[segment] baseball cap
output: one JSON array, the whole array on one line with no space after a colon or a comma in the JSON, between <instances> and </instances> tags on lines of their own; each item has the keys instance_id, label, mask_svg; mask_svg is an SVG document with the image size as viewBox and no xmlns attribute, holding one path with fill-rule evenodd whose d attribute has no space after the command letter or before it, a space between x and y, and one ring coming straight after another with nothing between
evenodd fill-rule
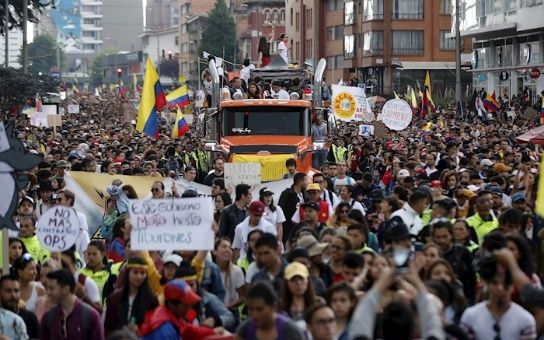
<instances>
[{"instance_id":1,"label":"baseball cap","mask_svg":"<svg viewBox=\"0 0 544 340\"><path fill-rule=\"evenodd\" d=\"M264 187L259 190L259 195L261 196L265 196L272 195L275 193L272 191L267 187Z\"/></svg>"},{"instance_id":2,"label":"baseball cap","mask_svg":"<svg viewBox=\"0 0 544 340\"><path fill-rule=\"evenodd\" d=\"M507 166L506 164L502 163L496 163L493 167L493 169L495 173L509 172L513 169L512 168Z\"/></svg>"},{"instance_id":3,"label":"baseball cap","mask_svg":"<svg viewBox=\"0 0 544 340\"><path fill-rule=\"evenodd\" d=\"M306 189L306 191L321 191L321 188L319 184L317 183L312 183L308 184L308 185Z\"/></svg>"},{"instance_id":4,"label":"baseball cap","mask_svg":"<svg viewBox=\"0 0 544 340\"><path fill-rule=\"evenodd\" d=\"M181 256L176 254L169 254L163 258L163 262L165 266L168 263L174 263L178 268L183 260Z\"/></svg>"},{"instance_id":5,"label":"baseball cap","mask_svg":"<svg viewBox=\"0 0 544 340\"><path fill-rule=\"evenodd\" d=\"M307 250L310 257L312 257L321 254L323 251L328 245L327 243L320 243L314 236L310 235L305 235L300 237L297 241L297 247L299 247L303 248Z\"/></svg>"},{"instance_id":6,"label":"baseball cap","mask_svg":"<svg viewBox=\"0 0 544 340\"><path fill-rule=\"evenodd\" d=\"M291 263L285 268L284 273L284 277L286 280L290 280L296 276L300 276L304 278L308 278L309 276L309 272L307 268L304 264L298 262L295 262Z\"/></svg>"},{"instance_id":7,"label":"baseball cap","mask_svg":"<svg viewBox=\"0 0 544 340\"><path fill-rule=\"evenodd\" d=\"M200 302L200 298L183 279L175 279L168 282L164 287L164 296L165 300L169 300L178 301L186 305L194 305Z\"/></svg>"},{"instance_id":8,"label":"baseball cap","mask_svg":"<svg viewBox=\"0 0 544 340\"><path fill-rule=\"evenodd\" d=\"M23 201L27 201L30 202L33 206L35 203L34 199L29 196L25 196L21 198L19 202L19 204L20 206Z\"/></svg>"},{"instance_id":9,"label":"baseball cap","mask_svg":"<svg viewBox=\"0 0 544 340\"><path fill-rule=\"evenodd\" d=\"M406 225L400 217L394 217L386 222L386 230L384 235L385 241L396 241L405 239L410 238L411 235Z\"/></svg>"},{"instance_id":10,"label":"baseball cap","mask_svg":"<svg viewBox=\"0 0 544 340\"><path fill-rule=\"evenodd\" d=\"M250 205L248 211L249 209L249 212L259 216L261 216L264 214L265 206L261 201L252 201Z\"/></svg>"},{"instance_id":11,"label":"baseball cap","mask_svg":"<svg viewBox=\"0 0 544 340\"><path fill-rule=\"evenodd\" d=\"M489 159L482 159L480 163L480 166L493 166L493 162Z\"/></svg>"},{"instance_id":12,"label":"baseball cap","mask_svg":"<svg viewBox=\"0 0 544 340\"><path fill-rule=\"evenodd\" d=\"M502 195L503 193L502 189L499 186L495 185L490 185L485 188L493 194Z\"/></svg>"},{"instance_id":13,"label":"baseball cap","mask_svg":"<svg viewBox=\"0 0 544 340\"><path fill-rule=\"evenodd\" d=\"M523 200L527 201L527 199L526 195L522 192L518 192L514 194L513 194L511 199L513 203L517 202L521 200Z\"/></svg>"},{"instance_id":14,"label":"baseball cap","mask_svg":"<svg viewBox=\"0 0 544 340\"><path fill-rule=\"evenodd\" d=\"M398 173L397 177L401 178L402 177L406 177L410 176L410 174L408 170L406 169L401 169Z\"/></svg>"},{"instance_id":15,"label":"baseball cap","mask_svg":"<svg viewBox=\"0 0 544 340\"><path fill-rule=\"evenodd\" d=\"M442 182L438 180L434 180L430 182L431 186L431 187L435 188L438 187L442 187Z\"/></svg>"},{"instance_id":16,"label":"baseball cap","mask_svg":"<svg viewBox=\"0 0 544 340\"><path fill-rule=\"evenodd\" d=\"M321 210L320 209L320 207L318 203L314 201L309 201L304 203L300 206L304 209L307 208L311 208L317 211Z\"/></svg>"}]
</instances>

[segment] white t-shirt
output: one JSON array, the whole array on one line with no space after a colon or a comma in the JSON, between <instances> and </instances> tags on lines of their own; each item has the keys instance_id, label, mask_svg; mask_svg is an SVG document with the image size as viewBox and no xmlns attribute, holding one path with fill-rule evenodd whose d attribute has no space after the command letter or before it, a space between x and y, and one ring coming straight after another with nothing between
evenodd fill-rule
<instances>
[{"instance_id":1,"label":"white t-shirt","mask_svg":"<svg viewBox=\"0 0 544 340\"><path fill-rule=\"evenodd\" d=\"M88 231L88 224L86 216L82 212L76 211L78 217L79 225L80 223L79 230L79 234L76 241L76 250L79 254L82 262L85 267L85 258L84 254L90 242L90 237Z\"/></svg>"},{"instance_id":2,"label":"white t-shirt","mask_svg":"<svg viewBox=\"0 0 544 340\"><path fill-rule=\"evenodd\" d=\"M252 227L249 226L249 216L236 226L234 238L232 246L235 249L240 249L240 258L246 258L247 252L249 246L248 241L248 235L251 231L255 229L259 229L264 232L271 233L277 236L277 231L276 227L268 222L263 218L261 218L258 226Z\"/></svg>"},{"instance_id":3,"label":"white t-shirt","mask_svg":"<svg viewBox=\"0 0 544 340\"><path fill-rule=\"evenodd\" d=\"M281 207L276 205L276 209L273 213L268 207L265 208L265 212L262 217L264 219L271 224L276 227L278 223L282 223L286 221L286 219L283 211Z\"/></svg>"},{"instance_id":4,"label":"white t-shirt","mask_svg":"<svg viewBox=\"0 0 544 340\"><path fill-rule=\"evenodd\" d=\"M332 179L334 187L334 189L336 192L340 192L341 187L344 186L348 185L349 186L353 186L356 182L352 177L346 176L345 178L341 179L340 179L337 177L336 177Z\"/></svg>"},{"instance_id":5,"label":"white t-shirt","mask_svg":"<svg viewBox=\"0 0 544 340\"><path fill-rule=\"evenodd\" d=\"M86 277L85 280L84 286L88 299L93 303L100 303L101 301L100 294L98 288L98 287L95 281L89 277ZM74 275L77 284L79 281L79 277L80 273L78 270Z\"/></svg>"},{"instance_id":6,"label":"white t-shirt","mask_svg":"<svg viewBox=\"0 0 544 340\"><path fill-rule=\"evenodd\" d=\"M346 203L349 203L350 205L352 210L359 210L362 214L364 217L366 214L366 212L364 208L361 203L353 199Z\"/></svg>"},{"instance_id":7,"label":"white t-shirt","mask_svg":"<svg viewBox=\"0 0 544 340\"><path fill-rule=\"evenodd\" d=\"M237 290L245 284L245 280L243 272L241 268L235 265L231 265L230 282L230 286L226 281L226 276L224 272L221 272L221 278L226 291L224 302L226 306L227 305L237 300L239 297Z\"/></svg>"},{"instance_id":8,"label":"white t-shirt","mask_svg":"<svg viewBox=\"0 0 544 340\"><path fill-rule=\"evenodd\" d=\"M278 52L279 54L285 62L286 63L288 64L288 49L286 45L283 41L280 41L277 48L278 48Z\"/></svg>"},{"instance_id":9,"label":"white t-shirt","mask_svg":"<svg viewBox=\"0 0 544 340\"><path fill-rule=\"evenodd\" d=\"M290 99L289 93L286 91L282 89L281 89L277 92L272 92L272 97L275 99L279 99L286 100Z\"/></svg>"},{"instance_id":10,"label":"white t-shirt","mask_svg":"<svg viewBox=\"0 0 544 340\"><path fill-rule=\"evenodd\" d=\"M468 334L471 339L483 340L494 339L497 335L502 339L535 339L537 334L536 331L535 319L530 313L516 303L512 302L509 308L498 321L494 319L487 306L488 301L484 301L466 309L461 318L460 325ZM497 323L500 328L500 334L494 331L493 326Z\"/></svg>"},{"instance_id":11,"label":"white t-shirt","mask_svg":"<svg viewBox=\"0 0 544 340\"><path fill-rule=\"evenodd\" d=\"M252 279L254 275L260 271L262 269L257 265L257 261L253 261L249 266L246 272L245 282L248 284L251 284Z\"/></svg>"},{"instance_id":12,"label":"white t-shirt","mask_svg":"<svg viewBox=\"0 0 544 340\"><path fill-rule=\"evenodd\" d=\"M246 82L247 85L248 80L250 77L250 71L253 69L255 69L255 65L251 64L247 66L244 66L240 71L240 78Z\"/></svg>"}]
</instances>

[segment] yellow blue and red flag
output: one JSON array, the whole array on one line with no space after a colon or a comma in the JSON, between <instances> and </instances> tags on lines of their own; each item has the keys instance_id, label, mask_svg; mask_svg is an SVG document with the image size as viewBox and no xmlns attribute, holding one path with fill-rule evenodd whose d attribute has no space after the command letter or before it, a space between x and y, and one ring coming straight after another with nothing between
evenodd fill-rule
<instances>
[{"instance_id":1,"label":"yellow blue and red flag","mask_svg":"<svg viewBox=\"0 0 544 340\"><path fill-rule=\"evenodd\" d=\"M189 104L189 97L187 85L184 85L169 93L166 97L168 104L169 107L172 108L179 107L183 107Z\"/></svg>"},{"instance_id":2,"label":"yellow blue and red flag","mask_svg":"<svg viewBox=\"0 0 544 340\"><path fill-rule=\"evenodd\" d=\"M499 108L500 105L499 104L496 99L495 90L491 95L487 95L483 100L483 104L484 106L487 111L496 112Z\"/></svg>"},{"instance_id":3,"label":"yellow blue and red flag","mask_svg":"<svg viewBox=\"0 0 544 340\"><path fill-rule=\"evenodd\" d=\"M184 134L188 132L189 128L189 127L179 107L178 106L177 113L175 123L173 127L172 133L172 137L173 139L177 138L181 138Z\"/></svg>"},{"instance_id":4,"label":"yellow blue and red flag","mask_svg":"<svg viewBox=\"0 0 544 340\"><path fill-rule=\"evenodd\" d=\"M159 129L158 120L159 112L167 103L166 98L159 80L159 77L150 58L147 59L147 60L141 99L136 125L136 130L156 139L158 139Z\"/></svg>"}]
</instances>

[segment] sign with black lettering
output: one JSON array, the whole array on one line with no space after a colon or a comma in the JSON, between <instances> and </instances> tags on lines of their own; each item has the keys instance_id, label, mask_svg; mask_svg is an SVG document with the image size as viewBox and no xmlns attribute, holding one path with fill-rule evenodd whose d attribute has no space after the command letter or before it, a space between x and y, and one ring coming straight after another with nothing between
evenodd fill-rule
<instances>
[{"instance_id":1,"label":"sign with black lettering","mask_svg":"<svg viewBox=\"0 0 544 340\"><path fill-rule=\"evenodd\" d=\"M61 206L54 206L41 215L37 223L37 235L41 245L50 251L55 252L65 251L75 244L78 234L80 226L76 210Z\"/></svg>"},{"instance_id":2,"label":"sign with black lettering","mask_svg":"<svg viewBox=\"0 0 544 340\"><path fill-rule=\"evenodd\" d=\"M208 196L199 198L165 199L148 199L130 200L129 212L132 225L131 238L131 248L137 250L212 250L214 245L214 233L212 228L213 216L213 202Z\"/></svg>"}]
</instances>

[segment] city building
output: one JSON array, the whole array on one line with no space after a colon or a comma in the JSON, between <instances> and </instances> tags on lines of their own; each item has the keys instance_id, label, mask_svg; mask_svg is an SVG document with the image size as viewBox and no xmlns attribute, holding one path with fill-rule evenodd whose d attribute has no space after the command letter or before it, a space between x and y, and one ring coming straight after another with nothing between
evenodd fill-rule
<instances>
[{"instance_id":1,"label":"city building","mask_svg":"<svg viewBox=\"0 0 544 340\"><path fill-rule=\"evenodd\" d=\"M434 93L445 96L453 90L455 83L455 40L450 38L451 26L452 0L329 0L316 2L312 0L287 0L287 34L290 38L291 50L291 58L298 63L314 58L314 41L318 41L317 58L323 57L327 59L326 79L330 84L355 78L360 86L365 86L368 94L390 94L394 91L404 93L408 85L415 86L417 81L422 82L426 71L430 71ZM469 60L471 51L470 39L465 39L462 43L463 62ZM470 75L463 71L463 89L470 83Z\"/></svg>"},{"instance_id":2,"label":"city building","mask_svg":"<svg viewBox=\"0 0 544 340\"><path fill-rule=\"evenodd\" d=\"M161 30L173 27L177 27L179 24L179 9L180 7L179 0L148 0L146 8L146 30L149 31Z\"/></svg>"},{"instance_id":3,"label":"city building","mask_svg":"<svg viewBox=\"0 0 544 340\"><path fill-rule=\"evenodd\" d=\"M505 1L475 0L463 0L461 9L460 34L473 39L472 70L472 78L475 89L484 89L489 93L495 91L497 97L508 97L516 95L525 89L529 90L532 96L532 101L536 100L536 95L544 91L544 76L540 74L544 69L544 4L543 0Z\"/></svg>"},{"instance_id":4,"label":"city building","mask_svg":"<svg viewBox=\"0 0 544 340\"><path fill-rule=\"evenodd\" d=\"M103 18L102 26L103 30L102 38L103 42L103 48L107 49L112 48L118 51L135 51L141 49L141 40L137 37L144 31L142 0L106 0L102 6Z\"/></svg>"},{"instance_id":5,"label":"city building","mask_svg":"<svg viewBox=\"0 0 544 340\"><path fill-rule=\"evenodd\" d=\"M23 35L21 29L14 29L9 31L8 40L8 67L19 68L21 67L19 60L21 53ZM5 67L5 36L0 34L0 41L2 52L0 56L0 63L1 67Z\"/></svg>"},{"instance_id":6,"label":"city building","mask_svg":"<svg viewBox=\"0 0 544 340\"><path fill-rule=\"evenodd\" d=\"M232 3L231 7L236 20L239 53L241 59L249 58L252 63L257 64L259 56L258 49L259 39L263 37L269 40L273 31L274 34L270 48L272 54L277 53L277 46L281 34L285 33L286 23L285 0L240 0L236 3Z\"/></svg>"},{"instance_id":7,"label":"city building","mask_svg":"<svg viewBox=\"0 0 544 340\"><path fill-rule=\"evenodd\" d=\"M143 74L144 55L142 51L134 51L136 52L111 54L105 55L102 59L102 68L104 83L118 83L121 79L126 86L131 87L133 86L133 75L136 75L138 80L141 82L143 78L141 75Z\"/></svg>"}]
</instances>

